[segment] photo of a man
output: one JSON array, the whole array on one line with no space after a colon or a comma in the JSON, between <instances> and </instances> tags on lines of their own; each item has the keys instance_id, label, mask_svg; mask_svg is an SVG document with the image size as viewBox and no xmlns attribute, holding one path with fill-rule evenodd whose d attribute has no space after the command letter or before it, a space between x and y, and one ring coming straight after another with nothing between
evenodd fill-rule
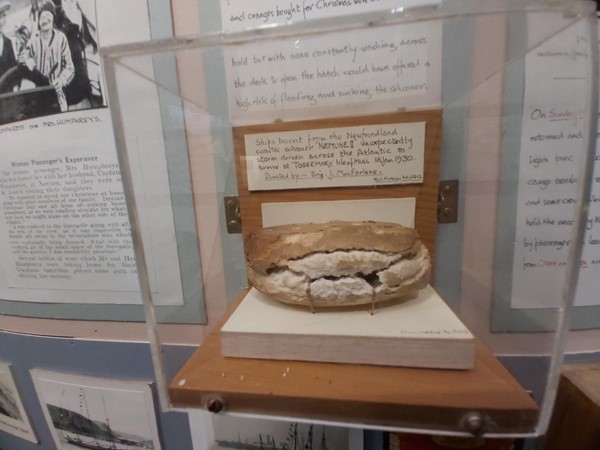
<instances>
[{"instance_id":1,"label":"photo of a man","mask_svg":"<svg viewBox=\"0 0 600 450\"><path fill-rule=\"evenodd\" d=\"M0 81L6 72L16 66L17 63L13 47L12 41L5 35L4 31L6 24L8 13L11 7L11 2L8 0L0 0ZM0 83L0 94L8 91L8 88L3 88Z\"/></svg>"},{"instance_id":2,"label":"photo of a man","mask_svg":"<svg viewBox=\"0 0 600 450\"><path fill-rule=\"evenodd\" d=\"M60 31L54 28L54 18L57 13L53 1L47 0L38 9L38 24L39 34L33 34L31 39L19 55L18 62L26 67L29 73L24 76L31 80L38 86L51 85L55 90L60 108L62 112L68 111L68 106L63 89L74 79L74 68L66 36Z\"/></svg>"},{"instance_id":3,"label":"photo of a man","mask_svg":"<svg viewBox=\"0 0 600 450\"><path fill-rule=\"evenodd\" d=\"M0 0L0 33L3 42L0 67L0 125L31 118L77 110L105 107L96 32L94 0Z\"/></svg>"}]
</instances>

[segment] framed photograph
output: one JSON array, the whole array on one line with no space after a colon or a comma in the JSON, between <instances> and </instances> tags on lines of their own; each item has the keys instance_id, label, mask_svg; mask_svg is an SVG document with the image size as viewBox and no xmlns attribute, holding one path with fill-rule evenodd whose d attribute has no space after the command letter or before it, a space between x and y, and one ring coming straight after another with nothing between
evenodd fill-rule
<instances>
[{"instance_id":1,"label":"framed photograph","mask_svg":"<svg viewBox=\"0 0 600 450\"><path fill-rule=\"evenodd\" d=\"M151 383L94 378L33 369L31 373L44 415L58 450L92 449L97 450L121 449L126 450L142 449L147 450L161 450L155 414Z\"/></svg>"},{"instance_id":2,"label":"framed photograph","mask_svg":"<svg viewBox=\"0 0 600 450\"><path fill-rule=\"evenodd\" d=\"M10 364L5 363L0 363L0 430L1 430L34 443L38 442L35 434L32 428L21 400L12 372Z\"/></svg>"}]
</instances>

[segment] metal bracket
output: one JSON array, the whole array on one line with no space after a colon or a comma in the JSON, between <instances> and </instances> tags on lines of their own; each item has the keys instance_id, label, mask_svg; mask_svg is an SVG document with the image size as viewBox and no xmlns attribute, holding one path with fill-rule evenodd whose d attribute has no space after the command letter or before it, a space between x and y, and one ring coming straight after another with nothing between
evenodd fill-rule
<instances>
[{"instance_id":1,"label":"metal bracket","mask_svg":"<svg viewBox=\"0 0 600 450\"><path fill-rule=\"evenodd\" d=\"M444 180L439 182L438 195L438 204L437 219L438 223L456 223L458 220L458 196L459 184L458 180Z\"/></svg>"},{"instance_id":2,"label":"metal bracket","mask_svg":"<svg viewBox=\"0 0 600 450\"><path fill-rule=\"evenodd\" d=\"M224 199L224 203L226 220L227 232L230 234L238 234L242 232L240 207L239 200L238 196L225 196Z\"/></svg>"}]
</instances>

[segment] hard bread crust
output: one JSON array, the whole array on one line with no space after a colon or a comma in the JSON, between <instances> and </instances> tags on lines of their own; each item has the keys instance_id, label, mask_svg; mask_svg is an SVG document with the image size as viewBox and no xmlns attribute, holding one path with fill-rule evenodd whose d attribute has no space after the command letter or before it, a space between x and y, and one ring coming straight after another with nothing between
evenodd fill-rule
<instances>
[{"instance_id":1,"label":"hard bread crust","mask_svg":"<svg viewBox=\"0 0 600 450\"><path fill-rule=\"evenodd\" d=\"M348 251L353 250L372 250L384 253L398 253L402 255L416 254L420 245L416 230L396 224L383 222L353 222L333 221L322 224L301 224L285 225L265 228L248 236L245 243L246 259L256 271L266 274L268 270L278 266L282 261L300 258L316 252L331 253L338 250Z\"/></svg>"},{"instance_id":2,"label":"hard bread crust","mask_svg":"<svg viewBox=\"0 0 600 450\"><path fill-rule=\"evenodd\" d=\"M396 224L377 222L344 222L336 221L323 224L298 224L266 228L248 237L246 241L247 270L250 283L259 290L285 303L322 307L367 304L394 299L417 292L429 283L430 266L429 253L419 239L415 230Z\"/></svg>"}]
</instances>

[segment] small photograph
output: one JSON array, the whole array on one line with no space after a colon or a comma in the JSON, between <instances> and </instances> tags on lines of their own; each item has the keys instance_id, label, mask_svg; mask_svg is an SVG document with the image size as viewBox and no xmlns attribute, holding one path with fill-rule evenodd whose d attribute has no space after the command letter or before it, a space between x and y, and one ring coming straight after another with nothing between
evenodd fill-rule
<instances>
[{"instance_id":1,"label":"small photograph","mask_svg":"<svg viewBox=\"0 0 600 450\"><path fill-rule=\"evenodd\" d=\"M57 449L64 450L90 449L95 450L161 450L157 428L151 387L150 383L102 379L50 372L35 369L31 371L37 393L43 408L44 415L54 438Z\"/></svg>"},{"instance_id":2,"label":"small photograph","mask_svg":"<svg viewBox=\"0 0 600 450\"><path fill-rule=\"evenodd\" d=\"M29 421L17 389L10 365L5 363L0 363L0 430L4 431L34 443L38 442Z\"/></svg>"},{"instance_id":3,"label":"small photograph","mask_svg":"<svg viewBox=\"0 0 600 450\"><path fill-rule=\"evenodd\" d=\"M214 416L214 442L208 447L212 450L229 449L262 450L344 450L357 447L349 443L350 435L349 430L345 428L312 424L247 418L231 416Z\"/></svg>"},{"instance_id":4,"label":"small photograph","mask_svg":"<svg viewBox=\"0 0 600 450\"><path fill-rule=\"evenodd\" d=\"M106 107L98 46L95 0L0 0L0 125L33 118L72 111Z\"/></svg>"}]
</instances>

